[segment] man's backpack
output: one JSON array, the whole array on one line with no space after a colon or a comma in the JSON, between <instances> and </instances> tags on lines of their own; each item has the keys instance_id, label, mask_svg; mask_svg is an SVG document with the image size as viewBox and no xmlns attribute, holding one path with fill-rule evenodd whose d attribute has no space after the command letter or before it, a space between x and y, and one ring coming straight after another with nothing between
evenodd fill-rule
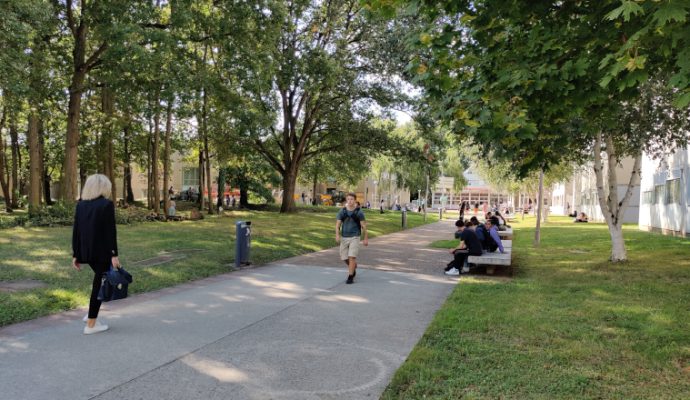
<instances>
[{"instance_id":1,"label":"man's backpack","mask_svg":"<svg viewBox=\"0 0 690 400\"><path fill-rule=\"evenodd\" d=\"M359 230L361 231L361 222L358 215L360 211L360 208L358 207L353 210L351 216L348 212L347 207L343 207L342 210L344 216L342 219L343 225L347 219L352 219L357 225Z\"/></svg>"}]
</instances>

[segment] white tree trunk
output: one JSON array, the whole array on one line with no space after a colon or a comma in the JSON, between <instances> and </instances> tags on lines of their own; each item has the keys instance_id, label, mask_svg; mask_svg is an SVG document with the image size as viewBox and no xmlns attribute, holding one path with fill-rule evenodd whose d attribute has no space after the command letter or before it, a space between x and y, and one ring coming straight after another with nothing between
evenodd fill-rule
<instances>
[{"instance_id":1,"label":"white tree trunk","mask_svg":"<svg viewBox=\"0 0 690 400\"><path fill-rule=\"evenodd\" d=\"M627 260L627 252L625 246L623 235L622 226L622 222L620 222L616 225L609 224L609 231L612 243L612 247L610 261L615 262L621 262Z\"/></svg>"},{"instance_id":2,"label":"white tree trunk","mask_svg":"<svg viewBox=\"0 0 690 400\"><path fill-rule=\"evenodd\" d=\"M540 172L539 181L538 197L536 207L537 205L537 216L535 233L534 242L535 247L540 245L540 235L541 219L543 203L543 181L544 173L543 168Z\"/></svg>"},{"instance_id":3,"label":"white tree trunk","mask_svg":"<svg viewBox=\"0 0 690 400\"><path fill-rule=\"evenodd\" d=\"M594 168L596 176L598 201L603 215L609 228L612 245L610 261L615 262L627 261L627 253L625 247L622 230L623 218L634 188L639 182L641 169L642 151L636 154L630 179L625 194L621 200L618 199L618 184L616 170L619 158L616 148L610 137L605 137L606 147L603 151L607 154L608 167L607 171L608 185L605 186L603 177L602 148L602 136L600 133L595 140L594 151Z\"/></svg>"}]
</instances>

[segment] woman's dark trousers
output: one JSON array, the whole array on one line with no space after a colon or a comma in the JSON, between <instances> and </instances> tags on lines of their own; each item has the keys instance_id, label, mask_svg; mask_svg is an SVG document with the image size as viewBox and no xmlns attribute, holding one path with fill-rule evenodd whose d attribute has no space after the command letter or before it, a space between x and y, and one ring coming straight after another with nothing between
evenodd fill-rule
<instances>
[{"instance_id":1,"label":"woman's dark trousers","mask_svg":"<svg viewBox=\"0 0 690 400\"><path fill-rule=\"evenodd\" d=\"M102 281L103 276L107 271L109 267L109 263L89 263L90 267L94 272L94 276L93 280L89 306L88 317L89 319L93 319L97 318L100 307L102 302L97 299L100 289Z\"/></svg>"}]
</instances>

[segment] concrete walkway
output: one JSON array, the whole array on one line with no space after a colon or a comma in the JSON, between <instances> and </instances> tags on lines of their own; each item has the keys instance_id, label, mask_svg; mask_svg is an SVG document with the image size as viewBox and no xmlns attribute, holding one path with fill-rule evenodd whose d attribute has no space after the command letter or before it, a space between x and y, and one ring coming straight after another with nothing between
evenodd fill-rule
<instances>
[{"instance_id":1,"label":"concrete walkway","mask_svg":"<svg viewBox=\"0 0 690 400\"><path fill-rule=\"evenodd\" d=\"M83 310L77 310L10 326L0 329L0 399L374 399L378 398L458 281L443 275L443 267L449 259L447 251L427 248L429 241L452 237L452 222L446 221L373 239L363 251L355 284L345 285L346 269L337 259L337 248L276 262L265 266L234 272L104 305L101 317L112 327L109 331L91 336L81 335Z\"/></svg>"}]
</instances>

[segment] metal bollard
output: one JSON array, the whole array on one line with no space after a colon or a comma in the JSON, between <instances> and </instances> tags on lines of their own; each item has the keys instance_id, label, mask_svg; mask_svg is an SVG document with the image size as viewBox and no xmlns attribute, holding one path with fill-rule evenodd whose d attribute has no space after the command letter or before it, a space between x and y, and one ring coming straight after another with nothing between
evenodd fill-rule
<instances>
[{"instance_id":1,"label":"metal bollard","mask_svg":"<svg viewBox=\"0 0 690 400\"><path fill-rule=\"evenodd\" d=\"M243 265L250 265L249 256L250 258L251 238L251 221L236 221L236 244L235 267L239 268Z\"/></svg>"},{"instance_id":2,"label":"metal bollard","mask_svg":"<svg viewBox=\"0 0 690 400\"><path fill-rule=\"evenodd\" d=\"M439 220L443 220L443 208L439 208Z\"/></svg>"},{"instance_id":3,"label":"metal bollard","mask_svg":"<svg viewBox=\"0 0 690 400\"><path fill-rule=\"evenodd\" d=\"M402 229L406 229L407 227L407 210L403 210L401 216L402 214Z\"/></svg>"}]
</instances>

